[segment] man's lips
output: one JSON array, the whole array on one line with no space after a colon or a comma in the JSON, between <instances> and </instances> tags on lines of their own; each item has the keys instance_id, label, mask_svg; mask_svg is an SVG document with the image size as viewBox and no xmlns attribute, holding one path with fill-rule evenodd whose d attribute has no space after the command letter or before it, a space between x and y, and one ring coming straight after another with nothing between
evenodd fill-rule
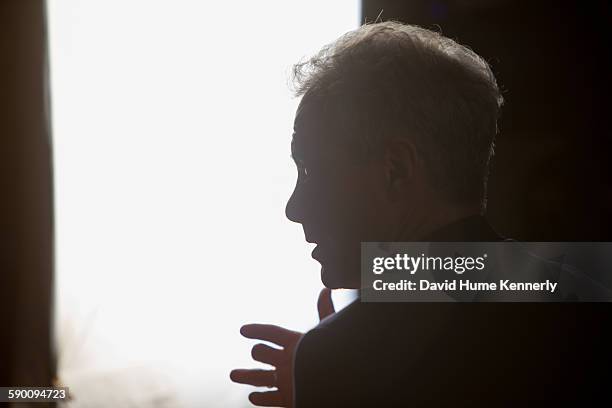
<instances>
[{"instance_id":1,"label":"man's lips","mask_svg":"<svg viewBox=\"0 0 612 408\"><path fill-rule=\"evenodd\" d=\"M325 248L329 248L331 242L329 237L322 234L317 235L313 235L307 234L305 238L308 243L316 244L315 248L312 250L311 255L312 258L320 261L320 260L326 256Z\"/></svg>"}]
</instances>

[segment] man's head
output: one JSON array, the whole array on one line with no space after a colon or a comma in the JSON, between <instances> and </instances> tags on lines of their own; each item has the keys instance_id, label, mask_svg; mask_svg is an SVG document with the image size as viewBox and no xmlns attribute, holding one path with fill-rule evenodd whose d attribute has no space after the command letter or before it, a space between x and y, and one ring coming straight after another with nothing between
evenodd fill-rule
<instances>
[{"instance_id":1,"label":"man's head","mask_svg":"<svg viewBox=\"0 0 612 408\"><path fill-rule=\"evenodd\" d=\"M494 77L487 63L472 51L439 34L419 27L390 22L362 26L322 49L318 54L294 68L297 96L303 96L295 118L292 154L298 168L298 181L286 209L288 219L302 224L308 241L318 243L312 256L322 264L322 280L327 287L359 287L360 242L419 239L433 228L459 217L484 211L486 200L486 183L502 99Z\"/></svg>"}]
</instances>

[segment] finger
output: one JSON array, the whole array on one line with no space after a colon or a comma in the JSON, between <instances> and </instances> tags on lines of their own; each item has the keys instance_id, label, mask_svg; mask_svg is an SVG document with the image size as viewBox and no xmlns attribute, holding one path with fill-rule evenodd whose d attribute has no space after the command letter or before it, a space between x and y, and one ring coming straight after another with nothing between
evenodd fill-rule
<instances>
[{"instance_id":1,"label":"finger","mask_svg":"<svg viewBox=\"0 0 612 408\"><path fill-rule=\"evenodd\" d=\"M273 370L251 369L236 369L231 371L230 375L230 379L234 382L242 384L247 384L255 386L275 387L275 376Z\"/></svg>"},{"instance_id":2,"label":"finger","mask_svg":"<svg viewBox=\"0 0 612 408\"><path fill-rule=\"evenodd\" d=\"M254 392L249 395L249 399L254 405L268 407L284 407L282 395L279 391L269 391L267 392Z\"/></svg>"},{"instance_id":3,"label":"finger","mask_svg":"<svg viewBox=\"0 0 612 408\"><path fill-rule=\"evenodd\" d=\"M284 351L268 346L264 344L256 344L252 349L251 354L254 360L276 366L282 361Z\"/></svg>"},{"instance_id":4,"label":"finger","mask_svg":"<svg viewBox=\"0 0 612 408\"><path fill-rule=\"evenodd\" d=\"M323 288L320 293L318 299L317 304L319 319L322 320L335 312L331 294L331 289L327 288Z\"/></svg>"},{"instance_id":5,"label":"finger","mask_svg":"<svg viewBox=\"0 0 612 408\"><path fill-rule=\"evenodd\" d=\"M250 324L242 326L240 331L242 335L248 338L268 341L284 347L293 344L301 337L301 333L289 330L275 325L259 324Z\"/></svg>"}]
</instances>

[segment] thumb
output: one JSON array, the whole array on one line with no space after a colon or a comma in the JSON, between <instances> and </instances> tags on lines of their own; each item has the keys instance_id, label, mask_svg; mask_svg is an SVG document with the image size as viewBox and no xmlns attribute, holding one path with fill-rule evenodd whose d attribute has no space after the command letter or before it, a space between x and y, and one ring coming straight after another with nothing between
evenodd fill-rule
<instances>
[{"instance_id":1,"label":"thumb","mask_svg":"<svg viewBox=\"0 0 612 408\"><path fill-rule=\"evenodd\" d=\"M317 304L319 319L322 320L335 312L335 311L331 295L331 289L327 288L323 288L320 293L318 299Z\"/></svg>"}]
</instances>

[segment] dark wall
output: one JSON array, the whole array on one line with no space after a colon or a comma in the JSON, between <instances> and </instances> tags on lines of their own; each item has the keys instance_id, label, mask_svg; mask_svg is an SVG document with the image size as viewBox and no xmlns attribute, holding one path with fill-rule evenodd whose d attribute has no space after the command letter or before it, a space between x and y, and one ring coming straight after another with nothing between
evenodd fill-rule
<instances>
[{"instance_id":1,"label":"dark wall","mask_svg":"<svg viewBox=\"0 0 612 408\"><path fill-rule=\"evenodd\" d=\"M611 9L608 1L585 1L561 2L548 0L528 1L488 0L409 1L363 0L363 19L371 23L381 14L381 20L396 20L436 30L470 47L489 62L502 88L505 99L495 157L490 178L488 214L491 221L502 234L523 240L542 241L583 241L612 240L612 167L607 159L612 151L608 119L610 84L609 78L610 64L606 57L610 50L609 33Z\"/></svg>"},{"instance_id":2,"label":"dark wall","mask_svg":"<svg viewBox=\"0 0 612 408\"><path fill-rule=\"evenodd\" d=\"M43 0L5 0L0 2L0 182L0 231L2 264L0 272L0 386L44 386L50 384L54 372L51 354L52 254L52 198L50 137L48 123L45 16Z\"/></svg>"}]
</instances>

